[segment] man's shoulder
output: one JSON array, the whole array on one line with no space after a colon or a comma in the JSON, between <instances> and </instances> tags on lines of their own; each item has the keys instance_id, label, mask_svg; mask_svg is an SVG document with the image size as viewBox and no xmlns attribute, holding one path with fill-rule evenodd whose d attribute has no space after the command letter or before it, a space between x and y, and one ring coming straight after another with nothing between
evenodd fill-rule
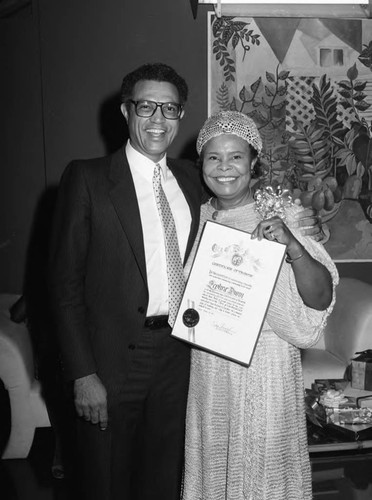
<instances>
[{"instance_id":1,"label":"man's shoulder","mask_svg":"<svg viewBox=\"0 0 372 500\"><path fill-rule=\"evenodd\" d=\"M92 175L94 176L107 173L108 170L113 162L118 162L123 163L123 158L124 152L122 148L113 153L103 156L92 158L85 158L75 159L69 162L65 169L63 173L63 177L74 175L73 176L85 175L89 176Z\"/></svg>"},{"instance_id":2,"label":"man's shoulder","mask_svg":"<svg viewBox=\"0 0 372 500\"><path fill-rule=\"evenodd\" d=\"M191 178L200 179L200 171L195 162L189 159L181 159L167 158L167 162L169 166L173 172L179 173Z\"/></svg>"},{"instance_id":3,"label":"man's shoulder","mask_svg":"<svg viewBox=\"0 0 372 500\"><path fill-rule=\"evenodd\" d=\"M110 164L113 160L121 158L122 159L124 153L123 148L121 148L113 153L102 156L90 158L86 158L74 159L67 165L67 169L71 164L76 168L84 168L89 169L94 168L103 167Z\"/></svg>"},{"instance_id":4,"label":"man's shoulder","mask_svg":"<svg viewBox=\"0 0 372 500\"><path fill-rule=\"evenodd\" d=\"M203 193L200 170L193 161L186 159L182 159L172 160L168 158L167 162L185 195L187 195L189 201L197 206L200 206L202 199Z\"/></svg>"}]
</instances>

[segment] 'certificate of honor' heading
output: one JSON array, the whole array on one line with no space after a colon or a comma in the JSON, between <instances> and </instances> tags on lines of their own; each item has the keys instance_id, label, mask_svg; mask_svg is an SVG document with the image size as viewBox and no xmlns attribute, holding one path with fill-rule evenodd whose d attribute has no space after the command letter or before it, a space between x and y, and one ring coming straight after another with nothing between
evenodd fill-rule
<instances>
[{"instance_id":1,"label":"'certificate of honor' heading","mask_svg":"<svg viewBox=\"0 0 372 500\"><path fill-rule=\"evenodd\" d=\"M249 233L207 220L199 245L174 326L172 335L191 344L245 365L249 365L270 303L271 298L286 251L286 246L273 241L252 239Z\"/></svg>"}]
</instances>

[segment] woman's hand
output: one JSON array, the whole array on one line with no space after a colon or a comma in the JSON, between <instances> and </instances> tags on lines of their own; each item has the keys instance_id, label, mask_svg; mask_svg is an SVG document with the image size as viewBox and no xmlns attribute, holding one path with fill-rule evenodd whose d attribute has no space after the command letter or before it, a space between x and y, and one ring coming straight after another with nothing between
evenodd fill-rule
<instances>
[{"instance_id":1,"label":"woman's hand","mask_svg":"<svg viewBox=\"0 0 372 500\"><path fill-rule=\"evenodd\" d=\"M332 280L329 271L319 262L312 257L295 237L280 217L276 216L260 222L252 233L251 238L261 240L265 238L271 241L275 241L286 245L287 256L286 260L287 264L291 265L295 278L298 291L303 301L307 306L317 310L324 310L330 305L332 298Z\"/></svg>"},{"instance_id":2,"label":"woman's hand","mask_svg":"<svg viewBox=\"0 0 372 500\"><path fill-rule=\"evenodd\" d=\"M287 248L287 253L290 259L294 259L303 252L303 248L299 241L295 237L281 218L276 216L260 222L252 233L250 238L260 240L264 238L284 244Z\"/></svg>"},{"instance_id":3,"label":"woman's hand","mask_svg":"<svg viewBox=\"0 0 372 500\"><path fill-rule=\"evenodd\" d=\"M310 207L308 208L303 208L295 214L294 227L298 228L303 236L310 236L316 241L323 242L328 238L323 230L322 219L317 210Z\"/></svg>"}]
</instances>

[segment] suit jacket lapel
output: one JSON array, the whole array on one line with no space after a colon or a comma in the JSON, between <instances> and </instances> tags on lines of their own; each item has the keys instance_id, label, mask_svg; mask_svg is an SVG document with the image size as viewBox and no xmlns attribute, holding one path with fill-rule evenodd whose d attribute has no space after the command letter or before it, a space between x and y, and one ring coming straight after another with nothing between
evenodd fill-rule
<instances>
[{"instance_id":1,"label":"suit jacket lapel","mask_svg":"<svg viewBox=\"0 0 372 500\"><path fill-rule=\"evenodd\" d=\"M141 220L135 189L130 169L125 153L124 147L112 156L109 176L112 183L112 187L110 191L110 197L114 206L123 229L126 235L138 265L139 269L146 284L147 280L145 256Z\"/></svg>"},{"instance_id":2,"label":"suit jacket lapel","mask_svg":"<svg viewBox=\"0 0 372 500\"><path fill-rule=\"evenodd\" d=\"M127 238L131 247L140 271L145 283L147 283L146 265L141 221L138 203L134 185L124 147L112 155L109 176L112 186L110 192L110 197ZM168 164L176 178L183 192L189 206L192 220L185 256L185 263L189 255L198 230L200 214L200 201L199 194L195 196L195 185L186 174L184 165L179 165L177 160L168 159Z\"/></svg>"}]
</instances>

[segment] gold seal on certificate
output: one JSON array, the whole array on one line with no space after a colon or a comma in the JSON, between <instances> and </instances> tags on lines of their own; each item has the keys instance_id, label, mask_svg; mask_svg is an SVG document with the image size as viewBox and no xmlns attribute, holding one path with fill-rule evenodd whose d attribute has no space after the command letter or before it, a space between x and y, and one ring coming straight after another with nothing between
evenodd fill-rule
<instances>
[{"instance_id":1,"label":"gold seal on certificate","mask_svg":"<svg viewBox=\"0 0 372 500\"><path fill-rule=\"evenodd\" d=\"M276 282L286 251L286 246L273 241L252 239L249 233L222 225L208 220L204 228L173 330L172 335L193 345L199 347L243 364L249 365L258 337L262 327Z\"/></svg>"}]
</instances>

